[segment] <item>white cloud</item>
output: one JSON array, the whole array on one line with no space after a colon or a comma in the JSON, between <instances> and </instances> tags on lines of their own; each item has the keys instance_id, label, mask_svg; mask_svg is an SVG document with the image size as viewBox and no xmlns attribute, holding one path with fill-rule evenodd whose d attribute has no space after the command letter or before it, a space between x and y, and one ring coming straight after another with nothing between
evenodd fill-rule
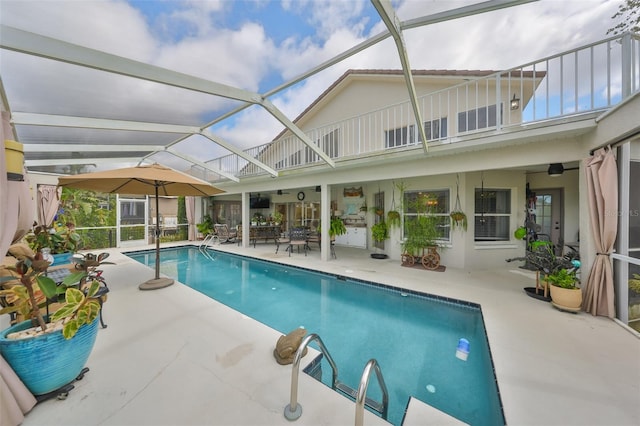
<instances>
[{"instance_id":1,"label":"white cloud","mask_svg":"<svg viewBox=\"0 0 640 426\"><path fill-rule=\"evenodd\" d=\"M157 65L228 85L253 91L257 91L262 78L269 70L269 64L267 60L274 50L273 44L266 36L262 27L256 24L250 23L242 26L238 31L221 30L207 36L199 38L187 38L175 44L164 46L160 51L156 61Z\"/></svg>"},{"instance_id":2,"label":"white cloud","mask_svg":"<svg viewBox=\"0 0 640 426\"><path fill-rule=\"evenodd\" d=\"M100 0L86 1L59 0L53 1L37 1L3 0L0 4L0 23L7 25L73 43L138 60L145 61L153 56L157 46L146 26L144 16L125 2Z\"/></svg>"},{"instance_id":3,"label":"white cloud","mask_svg":"<svg viewBox=\"0 0 640 426\"><path fill-rule=\"evenodd\" d=\"M412 67L417 68L476 69L505 69L596 41L605 37L606 30L611 24L610 16L617 10L617 3L613 1L587 0L554 1L554 0L541 1L436 24L426 27L407 31L405 36L409 49Z\"/></svg>"}]
</instances>

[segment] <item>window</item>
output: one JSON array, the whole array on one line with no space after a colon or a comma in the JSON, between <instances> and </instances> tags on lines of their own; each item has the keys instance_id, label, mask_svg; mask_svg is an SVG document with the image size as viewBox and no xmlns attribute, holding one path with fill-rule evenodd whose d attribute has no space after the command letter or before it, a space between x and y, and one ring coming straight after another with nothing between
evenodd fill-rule
<instances>
[{"instance_id":1,"label":"window","mask_svg":"<svg viewBox=\"0 0 640 426\"><path fill-rule=\"evenodd\" d=\"M283 159L284 160L278 161L275 165L276 169L283 169L287 167L291 167L295 166L300 165L301 161L301 151L298 151Z\"/></svg>"},{"instance_id":2,"label":"window","mask_svg":"<svg viewBox=\"0 0 640 426\"><path fill-rule=\"evenodd\" d=\"M424 128L426 136L428 141L435 140L447 137L447 118L443 116L443 118L424 123ZM422 142L421 134L418 135L418 141Z\"/></svg>"},{"instance_id":3,"label":"window","mask_svg":"<svg viewBox=\"0 0 640 426\"><path fill-rule=\"evenodd\" d=\"M510 237L511 193L510 189L485 189L475 188L475 241L509 241Z\"/></svg>"},{"instance_id":4,"label":"window","mask_svg":"<svg viewBox=\"0 0 640 426\"><path fill-rule=\"evenodd\" d=\"M218 201L212 204L212 217L215 223L222 223L227 224L230 228L234 228L238 225L242 223L242 203L235 201Z\"/></svg>"},{"instance_id":5,"label":"window","mask_svg":"<svg viewBox=\"0 0 640 426\"><path fill-rule=\"evenodd\" d=\"M458 113L458 132L464 132L491 127L495 127L497 124L496 104L485 107L481 107L477 109L470 110ZM502 114L501 112L500 122L502 123Z\"/></svg>"},{"instance_id":6,"label":"window","mask_svg":"<svg viewBox=\"0 0 640 426\"><path fill-rule=\"evenodd\" d=\"M422 138L419 132L417 132L414 125L407 126L385 131L385 147L390 148L409 145L417 142L422 142ZM447 119L446 117L438 119L432 121L424 122L425 133L428 141L447 137Z\"/></svg>"},{"instance_id":7,"label":"window","mask_svg":"<svg viewBox=\"0 0 640 426\"><path fill-rule=\"evenodd\" d=\"M415 130L413 125L403 127L385 131L385 147L390 148L408 145L415 140L414 132Z\"/></svg>"},{"instance_id":8,"label":"window","mask_svg":"<svg viewBox=\"0 0 640 426\"><path fill-rule=\"evenodd\" d=\"M339 132L337 128L322 137L321 141L316 139L315 144L320 147L323 152L327 154L330 158L334 158L338 157L339 153ZM319 161L319 157L312 149L307 146L305 149L305 160L307 164Z\"/></svg>"},{"instance_id":9,"label":"window","mask_svg":"<svg viewBox=\"0 0 640 426\"><path fill-rule=\"evenodd\" d=\"M442 190L427 190L405 191L403 201L404 209L403 216L404 222L403 235L406 233L410 223L415 220L420 215L427 214L435 217L437 232L437 240L449 241L450 237L450 192L447 188Z\"/></svg>"}]
</instances>

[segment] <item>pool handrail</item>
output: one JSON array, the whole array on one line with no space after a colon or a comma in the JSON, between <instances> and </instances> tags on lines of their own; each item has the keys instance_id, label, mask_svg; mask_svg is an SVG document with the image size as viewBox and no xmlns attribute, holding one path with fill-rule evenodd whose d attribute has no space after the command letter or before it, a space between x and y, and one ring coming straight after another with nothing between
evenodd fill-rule
<instances>
[{"instance_id":1,"label":"pool handrail","mask_svg":"<svg viewBox=\"0 0 640 426\"><path fill-rule=\"evenodd\" d=\"M302 407L297 401L299 366L301 360L304 352L309 343L314 340L317 341L321 352L326 358L332 369L332 389L336 389L337 384L338 370L336 365L328 350L322 341L319 335L311 333L302 341L296 352L292 365L291 387L290 402L284 409L284 415L287 420L294 421L298 419L302 413Z\"/></svg>"},{"instance_id":2,"label":"pool handrail","mask_svg":"<svg viewBox=\"0 0 640 426\"><path fill-rule=\"evenodd\" d=\"M356 395L355 426L363 426L364 416L364 409L368 385L372 369L375 371L379 385L382 391L382 408L381 410L376 407L375 409L380 412L383 419L387 421L388 407L388 391L382 375L381 369L376 359L370 359L365 366Z\"/></svg>"},{"instance_id":3,"label":"pool handrail","mask_svg":"<svg viewBox=\"0 0 640 426\"><path fill-rule=\"evenodd\" d=\"M215 233L209 233L203 239L198 247L198 250L205 256L211 260L213 260L213 257L209 254L207 249L211 244L215 244L216 240L218 242L220 241Z\"/></svg>"}]
</instances>

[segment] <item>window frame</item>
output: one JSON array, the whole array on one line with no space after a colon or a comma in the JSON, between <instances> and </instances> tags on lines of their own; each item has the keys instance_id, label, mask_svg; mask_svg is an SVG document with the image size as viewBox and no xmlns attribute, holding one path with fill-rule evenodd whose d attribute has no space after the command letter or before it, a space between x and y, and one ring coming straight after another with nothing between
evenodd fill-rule
<instances>
[{"instance_id":1,"label":"window frame","mask_svg":"<svg viewBox=\"0 0 640 426\"><path fill-rule=\"evenodd\" d=\"M440 193L444 195L444 202L440 205L444 205L444 211L433 213L427 213L438 218L441 223L437 227L442 231L442 235L435 239L437 242L447 244L451 242L451 236L450 215L452 207L451 206L451 188L438 188L436 189L404 190L403 197L402 226L401 224L402 239L405 240L406 226L407 218L416 217L425 213L420 213L416 211L410 212L410 207L411 201L407 199L407 194L427 194Z\"/></svg>"},{"instance_id":2,"label":"window frame","mask_svg":"<svg viewBox=\"0 0 640 426\"><path fill-rule=\"evenodd\" d=\"M457 116L457 127L458 133L463 133L487 129L494 128L498 126L498 111L497 104L493 104L458 112ZM500 103L499 118L501 126L503 123L503 104Z\"/></svg>"},{"instance_id":3,"label":"window frame","mask_svg":"<svg viewBox=\"0 0 640 426\"><path fill-rule=\"evenodd\" d=\"M384 133L384 143L386 149L395 148L405 146L414 145L422 142L422 137L420 133L416 131L416 127L413 123L409 125L385 130ZM446 116L423 122L424 131L428 141L434 141L447 138L448 128L448 119Z\"/></svg>"},{"instance_id":4,"label":"window frame","mask_svg":"<svg viewBox=\"0 0 640 426\"><path fill-rule=\"evenodd\" d=\"M514 188L508 188L493 187L489 188L480 188L476 187L474 190L474 243L502 243L511 241L511 220L514 213L513 200ZM478 192L499 192L508 194L508 202L504 203L507 211L502 212L498 212L496 200L496 211L485 210L486 206L484 204L478 213ZM484 235L479 236L478 232L480 228L477 221L487 217L495 220L492 226L496 228L492 236ZM507 218L506 226L498 222L499 218ZM507 229L501 235L498 234L498 227Z\"/></svg>"}]
</instances>

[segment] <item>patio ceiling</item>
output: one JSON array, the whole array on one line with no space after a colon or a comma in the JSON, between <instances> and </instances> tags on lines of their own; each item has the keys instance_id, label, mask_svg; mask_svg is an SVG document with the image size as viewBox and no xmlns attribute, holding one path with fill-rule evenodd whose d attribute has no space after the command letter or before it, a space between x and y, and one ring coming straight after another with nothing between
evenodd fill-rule
<instances>
[{"instance_id":1,"label":"patio ceiling","mask_svg":"<svg viewBox=\"0 0 640 426\"><path fill-rule=\"evenodd\" d=\"M131 166L144 162L157 162L181 170L196 170L203 175L216 174L237 182L236 176L212 167L206 162L220 156L221 147L225 154L234 153L276 177L278 172L245 153L241 147L226 140L216 130L241 112L251 108L263 110L265 119L276 120L292 132L312 149L331 167L334 162L304 134L285 113L278 109L269 98L342 61L390 37L394 40L415 114L419 114L410 68L410 64L402 34L404 30L531 2L535 0L492 0L400 22L389 0L370 0L386 30L353 47L286 82L263 93L258 93L86 47L4 25L0 25L0 93L2 97L2 110L10 112L16 140L24 144L27 170L60 173L72 173ZM201 105L200 111L217 111L209 114L191 113L179 106L186 105ZM41 94L59 99L55 106L44 109ZM74 85L61 85L57 76L73 76ZM168 96L175 101L171 103L161 101ZM260 139L254 145L269 142Z\"/></svg>"}]
</instances>

